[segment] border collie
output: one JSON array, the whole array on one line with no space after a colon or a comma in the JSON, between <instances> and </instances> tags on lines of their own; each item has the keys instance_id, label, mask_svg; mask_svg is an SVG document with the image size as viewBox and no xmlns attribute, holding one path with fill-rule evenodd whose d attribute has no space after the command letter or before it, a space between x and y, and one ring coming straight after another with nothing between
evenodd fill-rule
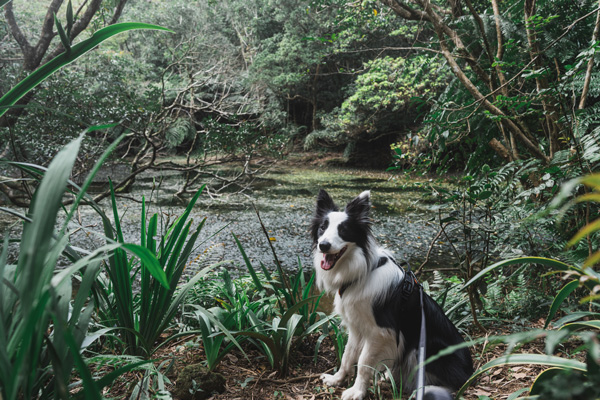
<instances>
[{"instance_id":1,"label":"border collie","mask_svg":"<svg viewBox=\"0 0 600 400\"><path fill-rule=\"evenodd\" d=\"M348 375L353 375L355 365L358 370L354 385L342 393L342 400L359 400L364 398L372 379L374 370L384 370L386 365L397 383L401 382L405 392L410 393L416 389L415 372L421 325L421 306L418 284L402 285L411 276L395 262L390 252L378 245L371 231L370 208L370 191L365 191L348 203L343 211L339 210L327 192L321 189L317 198L316 211L311 227L314 250L314 266L319 287L335 296L334 305L348 331L348 339L339 370L334 375L324 374L320 377L325 385L340 386ZM473 373L472 359L468 348L463 348L426 365L426 385L436 385L427 389L425 398L450 398L449 391L457 391ZM438 304L423 292L423 306L426 323L426 356L430 357L448 346L463 343L463 338ZM415 289L406 291L406 287Z\"/></svg>"}]
</instances>

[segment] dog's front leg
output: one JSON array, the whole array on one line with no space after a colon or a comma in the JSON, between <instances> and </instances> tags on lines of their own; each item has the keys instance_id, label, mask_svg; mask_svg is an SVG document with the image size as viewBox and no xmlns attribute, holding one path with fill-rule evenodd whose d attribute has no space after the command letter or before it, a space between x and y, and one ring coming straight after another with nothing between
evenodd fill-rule
<instances>
[{"instance_id":1,"label":"dog's front leg","mask_svg":"<svg viewBox=\"0 0 600 400\"><path fill-rule=\"evenodd\" d=\"M354 385L342 393L342 400L361 400L366 396L367 389L371 382L374 370L380 368L384 363L391 367L393 364L393 351L395 344L393 337L388 335L375 335L365 339L358 362L358 373Z\"/></svg>"},{"instance_id":2,"label":"dog's front leg","mask_svg":"<svg viewBox=\"0 0 600 400\"><path fill-rule=\"evenodd\" d=\"M322 374L321 379L323 383L329 386L340 386L348 375L353 375L353 370L354 366L358 360L363 346L360 336L349 330L348 339L342 358L340 368L337 373L333 375L327 374Z\"/></svg>"}]
</instances>

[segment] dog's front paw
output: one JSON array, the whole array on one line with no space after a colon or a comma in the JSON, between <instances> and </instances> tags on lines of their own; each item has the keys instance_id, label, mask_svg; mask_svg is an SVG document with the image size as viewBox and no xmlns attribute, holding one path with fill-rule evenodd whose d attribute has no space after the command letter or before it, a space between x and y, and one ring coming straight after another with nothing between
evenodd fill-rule
<instances>
[{"instance_id":1,"label":"dog's front paw","mask_svg":"<svg viewBox=\"0 0 600 400\"><path fill-rule=\"evenodd\" d=\"M330 386L339 386L341 385L343 380L344 380L345 375L339 371L334 375L326 374L322 374L320 378L325 385Z\"/></svg>"},{"instance_id":2,"label":"dog's front paw","mask_svg":"<svg viewBox=\"0 0 600 400\"><path fill-rule=\"evenodd\" d=\"M342 393L342 400L363 400L366 395L366 389L361 388L357 388L356 385L355 385L346 390Z\"/></svg>"}]
</instances>

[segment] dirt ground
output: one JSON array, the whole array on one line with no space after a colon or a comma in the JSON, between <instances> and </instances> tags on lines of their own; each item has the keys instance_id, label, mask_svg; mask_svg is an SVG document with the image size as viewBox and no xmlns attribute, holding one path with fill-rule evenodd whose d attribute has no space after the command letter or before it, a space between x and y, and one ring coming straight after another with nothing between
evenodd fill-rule
<instances>
[{"instance_id":1,"label":"dirt ground","mask_svg":"<svg viewBox=\"0 0 600 400\"><path fill-rule=\"evenodd\" d=\"M317 336L311 336L302 341L295 349L290 364L290 370L287 377L281 377L271 370L267 362L258 351L250 346L244 346L247 358L237 349L226 355L215 371L226 378L226 388L223 393L211 395L210 399L219 400L246 400L257 399L294 400L339 399L344 388L336 388L324 387L319 378L321 373L334 371L337 366L337 360L332 342L327 338L322 342L317 356L314 354ZM545 368L529 365L512 367L496 368L485 374L468 389L463 397L467 400L492 399L505 400L515 391L530 387L536 377ZM164 349L156 356L162 360L176 359L174 366L167 375L172 382L165 387L171 391L177 383L177 372L188 365L201 363L204 359L202 347L192 348L181 345L189 339L184 338ZM483 343L471 349L476 370L485 363L504 354L506 349L503 345L491 347ZM132 384L140 380L143 374L141 372L127 374L104 396L115 398L129 398ZM368 399L393 399L391 385L385 381L380 383L376 389L371 388L368 393ZM544 344L541 339L520 347L518 353L544 354ZM510 333L498 330L486 334L493 335ZM409 398L404 394L403 399Z\"/></svg>"}]
</instances>

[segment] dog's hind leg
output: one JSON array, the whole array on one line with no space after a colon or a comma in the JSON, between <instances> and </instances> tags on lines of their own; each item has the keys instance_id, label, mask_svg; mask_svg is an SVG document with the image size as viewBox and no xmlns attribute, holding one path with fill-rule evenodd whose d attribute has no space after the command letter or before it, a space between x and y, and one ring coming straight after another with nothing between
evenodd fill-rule
<instances>
[{"instance_id":1,"label":"dog's hind leg","mask_svg":"<svg viewBox=\"0 0 600 400\"><path fill-rule=\"evenodd\" d=\"M348 340L342 358L340 368L337 373L333 375L327 374L322 374L321 379L323 383L329 386L340 386L348 375L353 375L354 368L359 358L359 356L363 347L363 342L360 336L354 333L350 329L348 336Z\"/></svg>"},{"instance_id":2,"label":"dog's hind leg","mask_svg":"<svg viewBox=\"0 0 600 400\"><path fill-rule=\"evenodd\" d=\"M379 332L365 340L358 362L358 373L354 385L342 393L342 400L361 400L365 397L368 387L371 383L374 371L386 365L392 369L397 357L397 354L389 350L397 348L397 344L396 340L391 332Z\"/></svg>"}]
</instances>

